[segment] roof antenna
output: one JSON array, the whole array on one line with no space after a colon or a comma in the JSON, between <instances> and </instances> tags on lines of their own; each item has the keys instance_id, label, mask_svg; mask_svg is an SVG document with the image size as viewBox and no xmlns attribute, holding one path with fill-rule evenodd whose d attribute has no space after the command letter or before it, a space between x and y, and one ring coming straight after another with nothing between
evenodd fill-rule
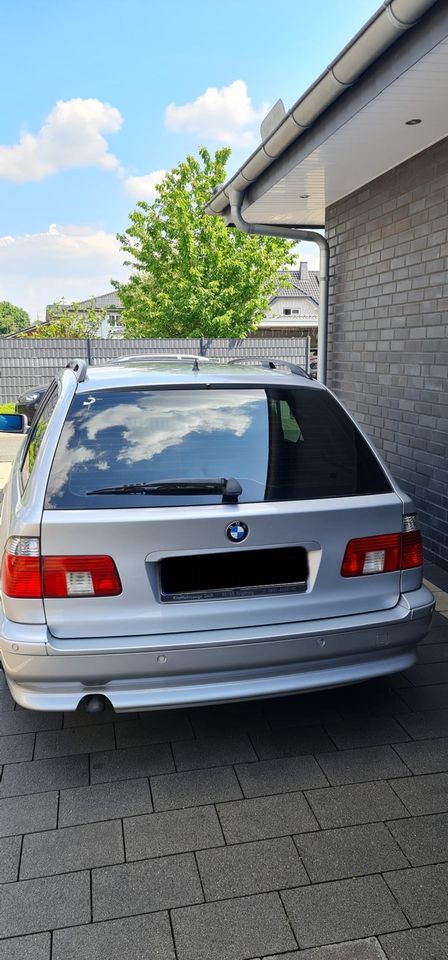
<instances>
[{"instance_id":1,"label":"roof antenna","mask_svg":"<svg viewBox=\"0 0 448 960\"><path fill-rule=\"evenodd\" d=\"M193 363L192 370L195 372L199 372L200 369L199 366L197 358L195 358Z\"/></svg>"}]
</instances>

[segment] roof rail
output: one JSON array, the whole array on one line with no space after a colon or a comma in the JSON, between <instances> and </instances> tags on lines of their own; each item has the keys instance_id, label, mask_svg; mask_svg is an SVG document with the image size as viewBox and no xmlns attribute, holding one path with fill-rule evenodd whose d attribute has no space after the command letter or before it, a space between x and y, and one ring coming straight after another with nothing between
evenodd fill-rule
<instances>
[{"instance_id":1,"label":"roof rail","mask_svg":"<svg viewBox=\"0 0 448 960\"><path fill-rule=\"evenodd\" d=\"M106 365L114 365L122 363L138 361L146 362L151 361L161 362L168 361L181 361L179 362L194 361L205 363L210 362L210 358L198 355L191 354L169 353L157 353L153 354L125 355L106 361Z\"/></svg>"},{"instance_id":2,"label":"roof rail","mask_svg":"<svg viewBox=\"0 0 448 960\"><path fill-rule=\"evenodd\" d=\"M277 359L262 357L235 357L227 361L231 364L244 363L247 365L258 364L269 369L275 370L279 367L284 367L294 374L308 379L312 379L305 369L300 366L281 359Z\"/></svg>"},{"instance_id":3,"label":"roof rail","mask_svg":"<svg viewBox=\"0 0 448 960\"><path fill-rule=\"evenodd\" d=\"M80 358L76 358L66 364L66 369L71 369L75 376L78 382L82 382L86 380L87 367L87 363L85 359Z\"/></svg>"}]
</instances>

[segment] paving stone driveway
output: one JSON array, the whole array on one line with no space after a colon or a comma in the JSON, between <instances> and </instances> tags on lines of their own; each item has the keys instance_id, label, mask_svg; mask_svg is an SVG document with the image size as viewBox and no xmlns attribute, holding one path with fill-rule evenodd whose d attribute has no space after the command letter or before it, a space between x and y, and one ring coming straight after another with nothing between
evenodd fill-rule
<instances>
[{"instance_id":1,"label":"paving stone driveway","mask_svg":"<svg viewBox=\"0 0 448 960\"><path fill-rule=\"evenodd\" d=\"M15 708L0 674L0 862L0 960L243 960L266 957L285 960L445 960L448 956L448 618L448 596L439 594L439 608L430 635L420 649L419 664L406 673L367 684L300 697L131 716L101 715L94 721L83 715L36 714Z\"/></svg>"}]
</instances>

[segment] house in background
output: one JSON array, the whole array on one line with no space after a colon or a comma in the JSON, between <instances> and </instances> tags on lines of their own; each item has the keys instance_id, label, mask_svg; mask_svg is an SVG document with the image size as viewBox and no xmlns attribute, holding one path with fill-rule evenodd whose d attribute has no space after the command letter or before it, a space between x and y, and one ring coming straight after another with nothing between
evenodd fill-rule
<instances>
[{"instance_id":1,"label":"house in background","mask_svg":"<svg viewBox=\"0 0 448 960\"><path fill-rule=\"evenodd\" d=\"M123 309L122 303L115 292L111 292L106 294L84 300L75 304L73 308L78 312L89 311L93 306L102 316L97 335L98 339L119 338L123 336L123 326L121 322L121 316ZM47 304L45 323L49 323L57 312L59 304ZM64 310L70 310L70 305L65 305Z\"/></svg>"},{"instance_id":2,"label":"house in background","mask_svg":"<svg viewBox=\"0 0 448 960\"><path fill-rule=\"evenodd\" d=\"M289 337L295 336L304 337L310 337L311 347L317 347L318 312L319 308L319 271L309 270L307 262L301 261L297 270L279 271L279 286L276 294L271 300L265 318L260 324L257 330L252 336L276 337L280 336Z\"/></svg>"},{"instance_id":3,"label":"house in background","mask_svg":"<svg viewBox=\"0 0 448 960\"><path fill-rule=\"evenodd\" d=\"M319 284L318 271L308 270L307 262L301 262L298 269L285 272L279 271L279 285L276 295L272 298L265 318L251 337L310 337L312 347L317 346L318 308L319 302ZM76 310L90 310L92 306L100 312L107 311L101 320L97 336L101 339L120 339L125 335L122 320L123 305L115 291L77 303ZM45 323L48 323L58 307L58 303L47 305Z\"/></svg>"},{"instance_id":4,"label":"house in background","mask_svg":"<svg viewBox=\"0 0 448 960\"><path fill-rule=\"evenodd\" d=\"M242 217L248 224L294 225L307 229L324 229L329 246L330 276L328 359L328 383L370 434L400 484L416 503L432 582L438 583L438 567L448 571L448 84L448 0L387 0L287 113L281 106L262 123L262 142L231 179L208 200L207 213L230 218L230 198L236 190ZM228 31L237 24L230 9L220 27Z\"/></svg>"}]
</instances>

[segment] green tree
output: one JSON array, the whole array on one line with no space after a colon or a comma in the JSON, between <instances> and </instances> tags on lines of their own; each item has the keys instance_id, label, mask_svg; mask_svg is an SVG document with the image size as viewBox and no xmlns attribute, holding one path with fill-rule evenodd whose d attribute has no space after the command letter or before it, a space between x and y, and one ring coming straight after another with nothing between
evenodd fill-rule
<instances>
[{"instance_id":1,"label":"green tree","mask_svg":"<svg viewBox=\"0 0 448 960\"><path fill-rule=\"evenodd\" d=\"M35 329L25 336L36 338L52 338L83 339L98 336L99 329L102 321L107 314L107 310L99 310L95 308L94 298L92 298L87 308L77 303L65 304L62 300L55 304L48 312L50 322L36 324Z\"/></svg>"},{"instance_id":2,"label":"green tree","mask_svg":"<svg viewBox=\"0 0 448 960\"><path fill-rule=\"evenodd\" d=\"M23 309L7 301L0 301L0 336L11 334L26 327L32 325L28 313Z\"/></svg>"},{"instance_id":3,"label":"green tree","mask_svg":"<svg viewBox=\"0 0 448 960\"><path fill-rule=\"evenodd\" d=\"M234 229L228 229L222 219L204 215L204 206L216 186L225 180L230 148L219 149L214 157L202 146L198 158L190 156L169 172L158 186L156 199L151 205L141 200L130 215L130 224L124 234L118 235L123 251L132 258L125 263L133 268L129 281L124 284L114 283L124 307L123 319L127 337L244 337L259 324L276 289L278 269L292 262L292 243L281 239L248 235Z\"/></svg>"}]
</instances>

